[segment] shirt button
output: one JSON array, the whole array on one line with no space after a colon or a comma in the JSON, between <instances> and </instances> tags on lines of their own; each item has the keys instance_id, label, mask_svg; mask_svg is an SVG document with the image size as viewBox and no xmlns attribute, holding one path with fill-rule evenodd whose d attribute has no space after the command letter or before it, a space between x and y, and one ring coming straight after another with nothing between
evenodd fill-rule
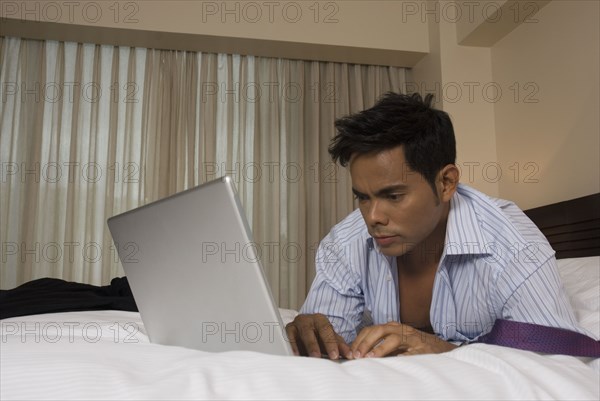
<instances>
[{"instance_id":1,"label":"shirt button","mask_svg":"<svg viewBox=\"0 0 600 401\"><path fill-rule=\"evenodd\" d=\"M387 281L392 281L392 276L387 275L389 276L387 276Z\"/></svg>"}]
</instances>

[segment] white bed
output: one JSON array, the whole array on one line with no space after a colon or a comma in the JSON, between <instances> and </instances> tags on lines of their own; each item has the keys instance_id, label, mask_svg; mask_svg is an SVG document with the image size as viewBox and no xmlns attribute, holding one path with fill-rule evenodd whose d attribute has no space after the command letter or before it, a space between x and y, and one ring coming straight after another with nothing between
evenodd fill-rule
<instances>
[{"instance_id":1,"label":"white bed","mask_svg":"<svg viewBox=\"0 0 600 401\"><path fill-rule=\"evenodd\" d=\"M250 352L231 352L216 354L149 343L138 313L119 311L92 311L35 315L1 320L2 334L0 345L0 399L345 399L461 399L527 400L549 399L600 400L600 359L542 354L483 344L472 344L444 354L397 357L350 361L341 364L322 359L274 356ZM559 259L559 267L579 321L596 339L600 339L600 257ZM294 317L294 311L282 310L284 320L288 321Z\"/></svg>"}]
</instances>

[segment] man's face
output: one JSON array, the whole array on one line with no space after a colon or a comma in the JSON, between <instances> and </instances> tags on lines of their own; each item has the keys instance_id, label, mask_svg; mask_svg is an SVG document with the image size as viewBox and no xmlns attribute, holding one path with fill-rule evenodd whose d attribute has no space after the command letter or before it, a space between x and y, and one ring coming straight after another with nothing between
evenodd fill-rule
<instances>
[{"instance_id":1,"label":"man's face","mask_svg":"<svg viewBox=\"0 0 600 401\"><path fill-rule=\"evenodd\" d=\"M390 256L400 256L418 247L423 251L434 253L440 249L429 249L443 246L446 220L449 207L448 202L442 201L434 193L431 186L422 175L411 170L406 162L402 146L376 153L353 156L350 161L350 169L353 191L357 198L362 215L368 227L368 231L377 243L383 254ZM439 195L442 190L442 183L436 181L436 191Z\"/></svg>"}]
</instances>

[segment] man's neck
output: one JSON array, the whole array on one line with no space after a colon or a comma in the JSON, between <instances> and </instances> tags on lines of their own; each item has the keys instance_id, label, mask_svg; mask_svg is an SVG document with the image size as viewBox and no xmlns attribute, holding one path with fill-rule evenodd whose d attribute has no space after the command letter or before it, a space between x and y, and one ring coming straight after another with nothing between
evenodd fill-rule
<instances>
[{"instance_id":1,"label":"man's neck","mask_svg":"<svg viewBox=\"0 0 600 401\"><path fill-rule=\"evenodd\" d=\"M411 275L422 275L432 271L436 271L440 260L444 250L447 223L449 211L448 207L438 225L434 230L427 238L404 255L397 257L397 265L400 274Z\"/></svg>"}]
</instances>

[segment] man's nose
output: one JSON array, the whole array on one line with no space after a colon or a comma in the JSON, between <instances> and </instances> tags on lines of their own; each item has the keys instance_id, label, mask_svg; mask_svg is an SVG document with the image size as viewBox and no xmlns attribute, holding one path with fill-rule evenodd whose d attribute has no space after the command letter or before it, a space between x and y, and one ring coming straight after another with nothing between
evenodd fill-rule
<instances>
[{"instance_id":1,"label":"man's nose","mask_svg":"<svg viewBox=\"0 0 600 401\"><path fill-rule=\"evenodd\" d=\"M377 200L373 200L370 204L367 212L365 215L367 218L367 224L371 226L380 225L388 225L388 218L385 212L385 207L381 202Z\"/></svg>"}]
</instances>

